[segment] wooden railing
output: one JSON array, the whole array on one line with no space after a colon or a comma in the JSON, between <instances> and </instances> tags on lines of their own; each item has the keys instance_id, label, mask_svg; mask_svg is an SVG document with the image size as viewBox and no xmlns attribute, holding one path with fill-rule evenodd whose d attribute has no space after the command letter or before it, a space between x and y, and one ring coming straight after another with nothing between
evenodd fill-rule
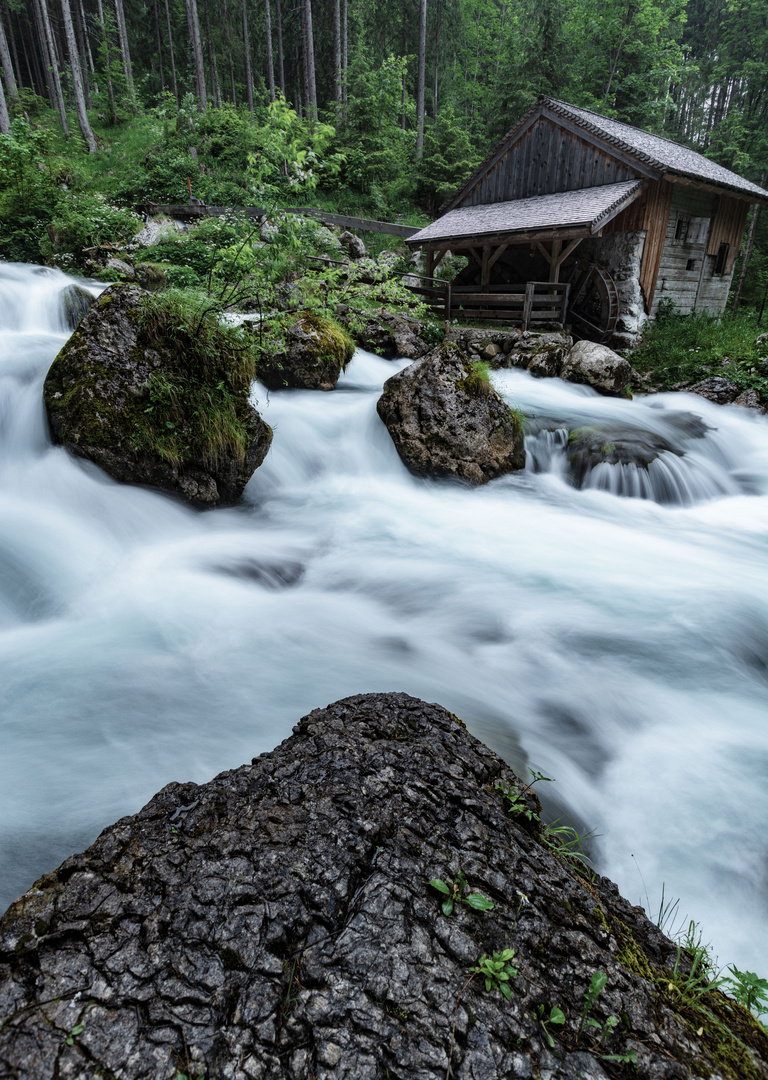
<instances>
[{"instance_id":1,"label":"wooden railing","mask_svg":"<svg viewBox=\"0 0 768 1080\"><path fill-rule=\"evenodd\" d=\"M196 202L183 204L165 205L146 203L136 208L143 212L152 215L160 214L182 220L195 220L211 216L217 217L234 212L242 214L247 217L257 219L268 216L272 213L284 213L312 217L327 224L337 225L343 228L408 237L418 232L418 228L394 223L343 215L334 214L312 207L279 208L275 211L271 211L264 207L226 207L210 206Z\"/></svg>"},{"instance_id":2,"label":"wooden railing","mask_svg":"<svg viewBox=\"0 0 768 1080\"><path fill-rule=\"evenodd\" d=\"M518 324L525 330L556 323L563 324L566 319L570 287L569 283L529 282L522 284L480 287L476 286L456 286L436 278L430 278L419 275L409 275L418 278L420 284L406 286L425 298L434 312L443 315L447 321L457 318L492 320L502 320L511 324Z\"/></svg>"}]
</instances>

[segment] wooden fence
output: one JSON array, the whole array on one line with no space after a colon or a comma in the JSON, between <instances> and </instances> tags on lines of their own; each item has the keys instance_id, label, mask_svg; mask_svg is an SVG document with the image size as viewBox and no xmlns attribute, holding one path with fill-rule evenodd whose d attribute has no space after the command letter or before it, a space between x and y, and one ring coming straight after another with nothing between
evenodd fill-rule
<instances>
[{"instance_id":1,"label":"wooden fence","mask_svg":"<svg viewBox=\"0 0 768 1080\"><path fill-rule=\"evenodd\" d=\"M274 211L264 207L224 207L210 206L197 202L173 205L162 205L149 202L137 207L138 211L153 215L163 215L182 220L196 220L207 217L218 217L233 212L242 214L253 219L260 219L274 213L288 213L296 215L311 217L324 223L335 225L345 228L377 233L383 233L407 238L418 232L418 228L398 224L351 216L334 214L312 207L279 208Z\"/></svg>"},{"instance_id":2,"label":"wooden fence","mask_svg":"<svg viewBox=\"0 0 768 1080\"><path fill-rule=\"evenodd\" d=\"M425 297L434 312L443 315L447 321L457 318L492 320L502 320L511 324L520 324L523 330L538 328L554 323L564 324L566 320L570 287L569 283L531 282L521 284L479 287L475 286L456 286L436 278L430 278L410 274L424 284L407 284L412 291Z\"/></svg>"}]
</instances>

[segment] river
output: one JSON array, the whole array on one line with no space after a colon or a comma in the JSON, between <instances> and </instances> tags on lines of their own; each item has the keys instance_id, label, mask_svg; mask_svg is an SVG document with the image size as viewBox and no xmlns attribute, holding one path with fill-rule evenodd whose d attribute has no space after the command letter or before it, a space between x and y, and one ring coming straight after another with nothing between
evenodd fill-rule
<instances>
[{"instance_id":1,"label":"river","mask_svg":"<svg viewBox=\"0 0 768 1080\"><path fill-rule=\"evenodd\" d=\"M564 426L619 423L670 436L693 411L708 429L642 485L628 467L600 467L584 491L569 485L558 433L530 437L529 469L478 489L412 477L403 467L374 408L382 382L405 364L358 351L334 393L254 390L254 402L275 431L273 446L237 508L196 513L161 493L123 486L49 442L40 390L48 367L67 337L58 302L64 274L5 264L0 274L0 908L120 816L134 812L168 781L206 780L278 744L305 712L355 692L397 690L442 703L524 774L529 766L555 779L539 785L548 814L599 834L591 848L597 867L655 916L662 898L680 901L666 929L696 919L719 960L768 975L768 752L766 584L768 517L768 420L690 396L669 394L627 401L603 398L588 389L511 370L493 374L497 389L528 415L560 418ZM617 489L653 497L621 497Z\"/></svg>"}]
</instances>

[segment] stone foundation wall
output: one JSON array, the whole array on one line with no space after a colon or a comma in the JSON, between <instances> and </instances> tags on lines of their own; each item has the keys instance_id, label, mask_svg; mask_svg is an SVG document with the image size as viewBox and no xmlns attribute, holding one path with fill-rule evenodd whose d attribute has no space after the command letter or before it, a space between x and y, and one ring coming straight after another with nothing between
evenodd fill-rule
<instances>
[{"instance_id":1,"label":"stone foundation wall","mask_svg":"<svg viewBox=\"0 0 768 1080\"><path fill-rule=\"evenodd\" d=\"M640 270L646 235L645 230L612 232L603 236L582 241L576 252L578 259L599 263L610 273L616 285L619 300L620 312L615 333L607 343L613 348L627 348L635 345L647 320L644 298L640 284Z\"/></svg>"}]
</instances>

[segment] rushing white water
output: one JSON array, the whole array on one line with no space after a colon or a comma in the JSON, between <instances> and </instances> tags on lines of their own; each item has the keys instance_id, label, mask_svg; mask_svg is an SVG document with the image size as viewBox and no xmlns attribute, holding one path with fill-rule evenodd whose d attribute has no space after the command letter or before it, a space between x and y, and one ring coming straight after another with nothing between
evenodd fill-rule
<instances>
[{"instance_id":1,"label":"rushing white water","mask_svg":"<svg viewBox=\"0 0 768 1080\"><path fill-rule=\"evenodd\" d=\"M446 705L520 770L529 765L557 779L544 787L550 809L601 834L594 856L632 901L657 907L663 890L680 900L679 915L698 918L721 960L768 974L768 752L765 539L768 532L768 423L743 411L676 394L629 402L602 398L586 389L513 371L496 373L496 386L515 404L556 430L530 438L529 470L476 489L413 478L403 467L374 408L381 383L403 365L358 352L335 393L254 390L258 406L275 430L273 447L237 509L198 513L159 493L116 484L98 470L49 444L40 394L46 369L66 338L56 296L69 278L6 264L0 274L0 907L122 814L133 812L169 780L203 780L278 744L304 712L356 691L402 690ZM580 425L625 425L663 436L686 456L667 455L652 483L623 466L597 466L582 491L566 479L564 432ZM697 439L684 434L690 411L710 427Z\"/></svg>"}]
</instances>

